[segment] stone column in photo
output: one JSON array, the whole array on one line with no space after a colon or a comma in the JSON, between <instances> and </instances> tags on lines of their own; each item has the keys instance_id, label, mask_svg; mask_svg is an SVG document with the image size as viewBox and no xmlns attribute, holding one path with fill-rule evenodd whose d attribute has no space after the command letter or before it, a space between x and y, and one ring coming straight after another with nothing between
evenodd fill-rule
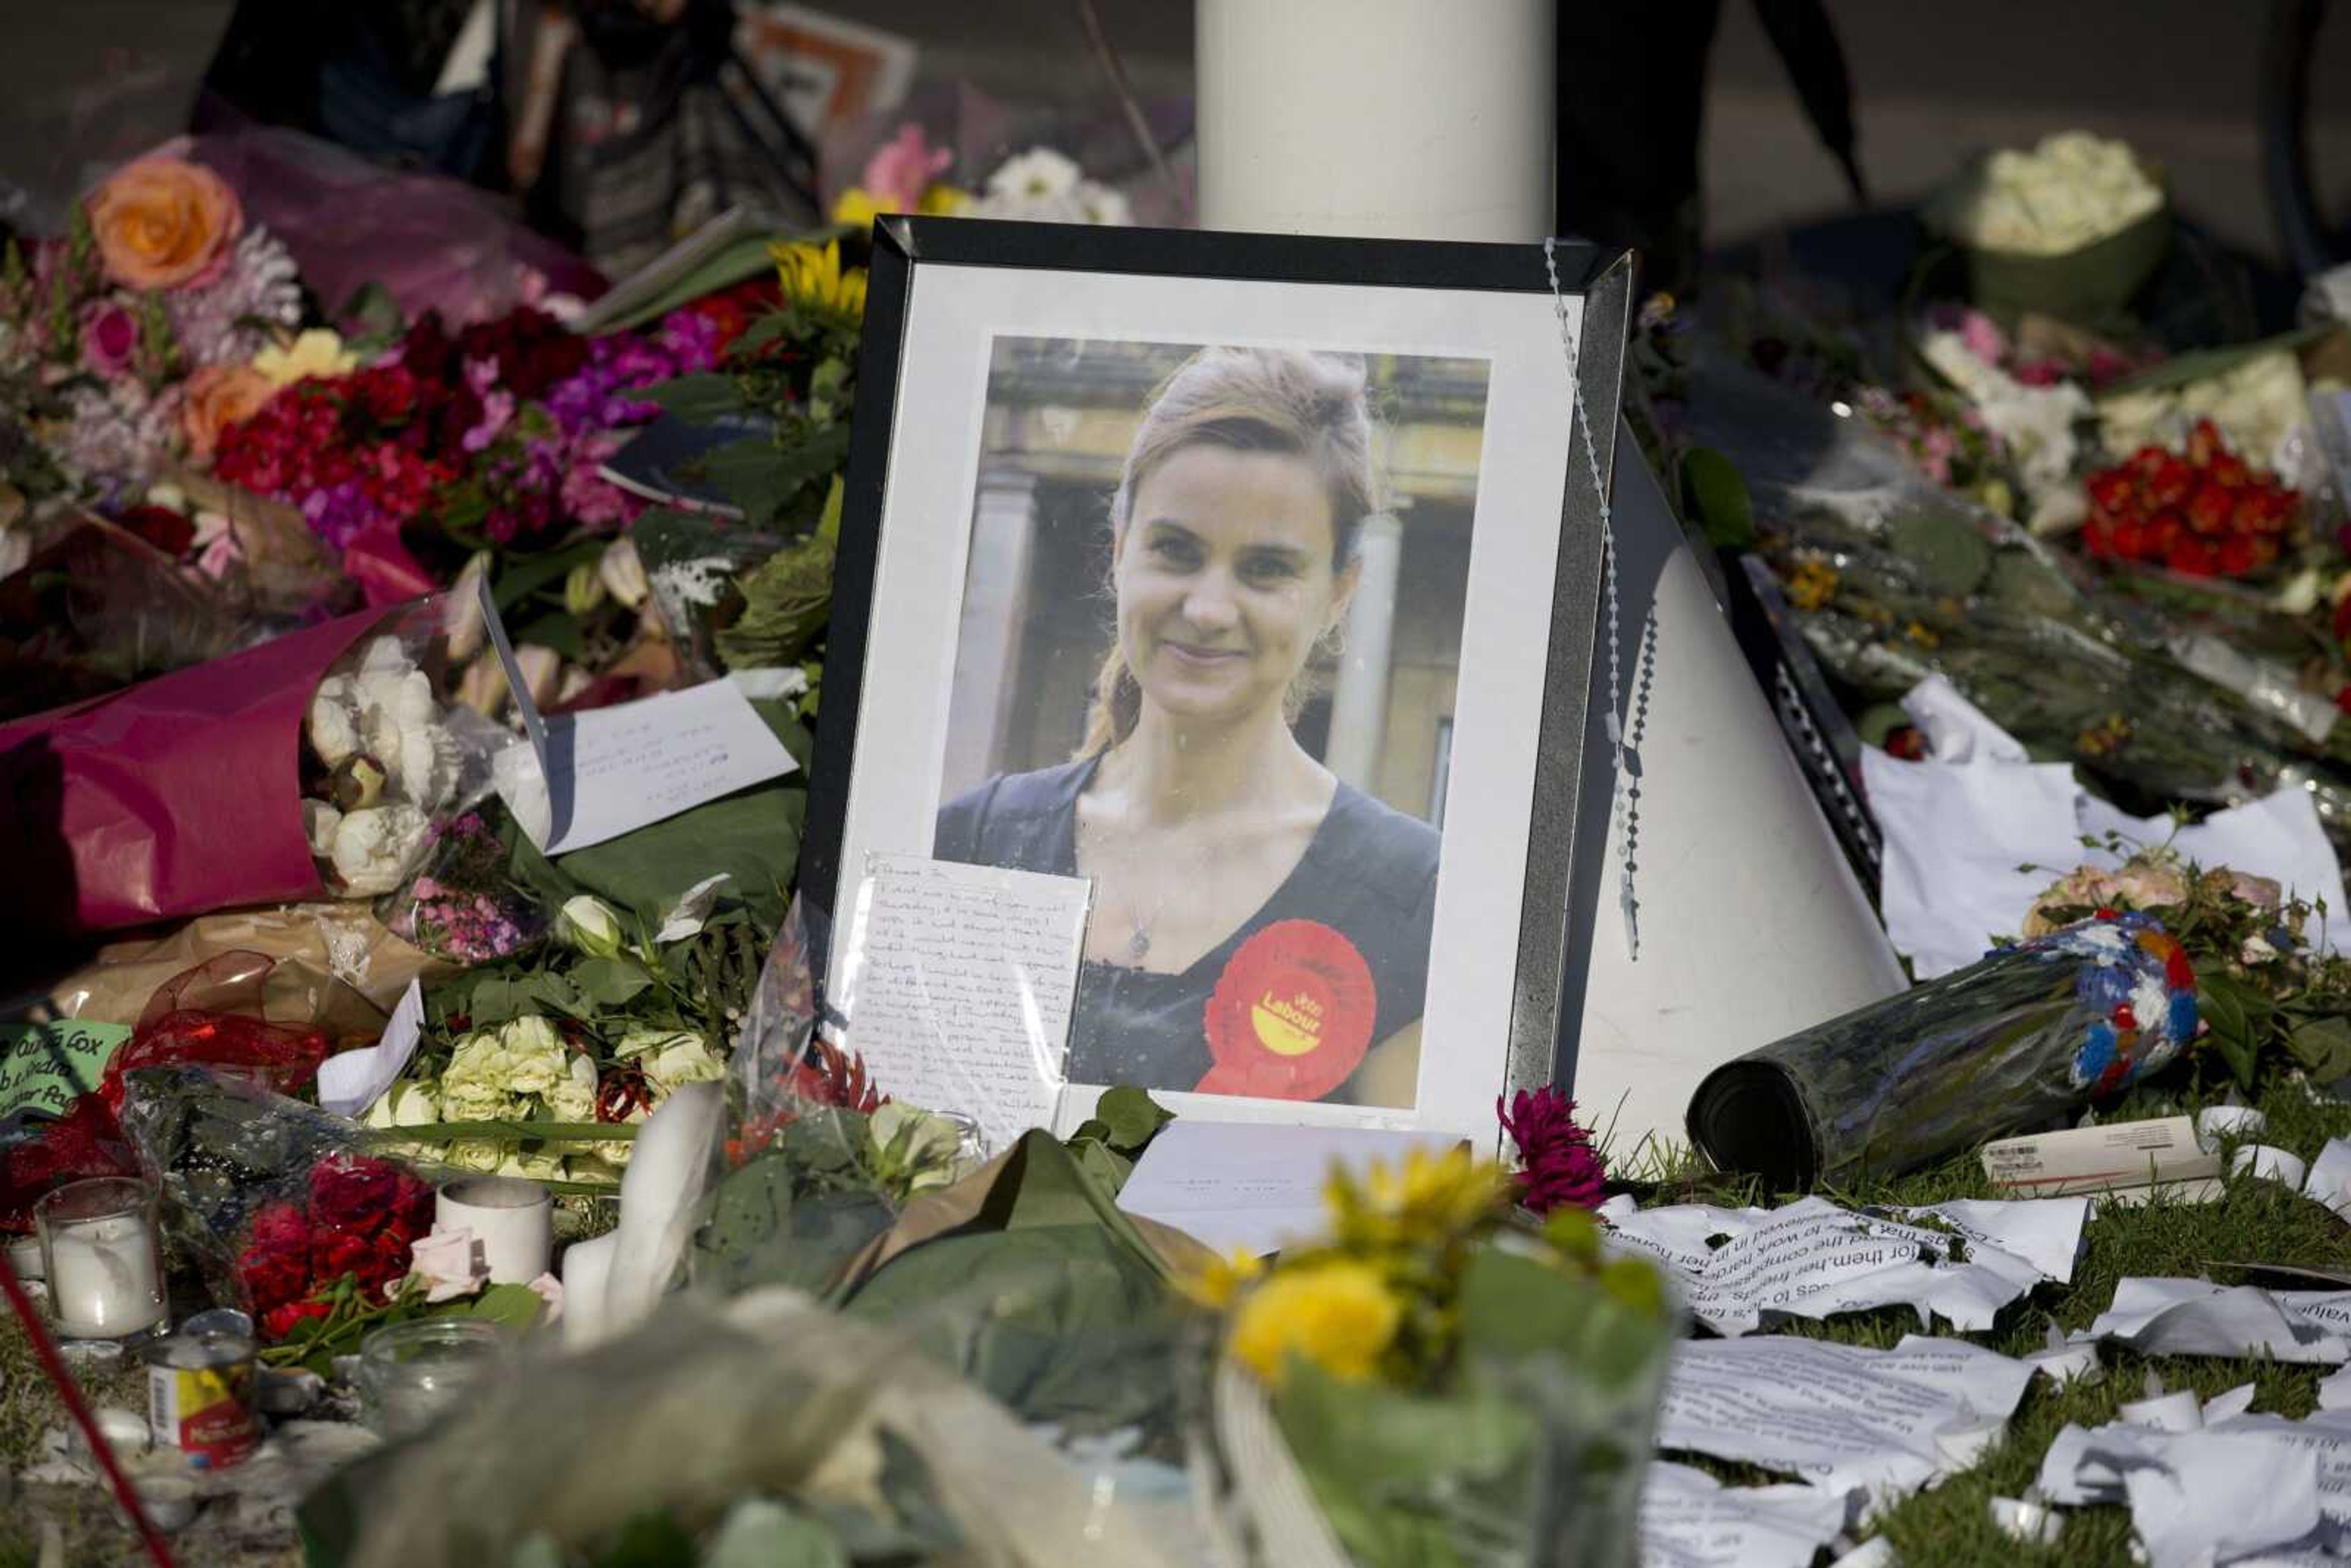
<instances>
[{"instance_id":1,"label":"stone column in photo","mask_svg":"<svg viewBox=\"0 0 2351 1568\"><path fill-rule=\"evenodd\" d=\"M1365 517L1358 529L1355 555L1359 580L1343 628L1343 644L1334 687L1324 762L1337 777L1368 794L1376 794L1376 772L1384 744L1403 538L1403 524L1395 514L1380 513Z\"/></svg>"},{"instance_id":2,"label":"stone column in photo","mask_svg":"<svg viewBox=\"0 0 2351 1568\"><path fill-rule=\"evenodd\" d=\"M1022 629L1027 618L1035 537L1035 476L1023 470L999 467L983 470L979 477L950 708L957 721L951 724L942 775L946 799L988 778L1003 738L1019 672Z\"/></svg>"}]
</instances>

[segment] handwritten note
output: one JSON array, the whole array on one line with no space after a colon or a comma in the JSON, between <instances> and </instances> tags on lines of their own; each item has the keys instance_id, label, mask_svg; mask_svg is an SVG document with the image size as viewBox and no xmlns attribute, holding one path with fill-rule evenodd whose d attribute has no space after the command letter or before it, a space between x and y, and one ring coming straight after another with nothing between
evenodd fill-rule
<instances>
[{"instance_id":1,"label":"handwritten note","mask_svg":"<svg viewBox=\"0 0 2351 1568\"><path fill-rule=\"evenodd\" d=\"M497 789L534 843L551 855L589 847L792 770L797 764L735 685L718 679L695 687L574 715L555 715L544 720L545 753L515 747L498 758Z\"/></svg>"},{"instance_id":2,"label":"handwritten note","mask_svg":"<svg viewBox=\"0 0 2351 1568\"><path fill-rule=\"evenodd\" d=\"M1240 1249L1261 1255L1277 1250L1286 1240L1319 1234L1326 1225L1321 1193L1334 1164L1357 1171L1376 1161L1399 1168L1416 1147L1435 1155L1462 1142L1458 1135L1424 1132L1209 1122L1181 1118L1162 1129L1138 1163L1119 1197L1121 1208L1183 1229L1222 1254Z\"/></svg>"},{"instance_id":3,"label":"handwritten note","mask_svg":"<svg viewBox=\"0 0 2351 1568\"><path fill-rule=\"evenodd\" d=\"M78 1095L95 1089L112 1052L133 1032L128 1026L66 1019L53 1024L0 1024L0 1121L22 1114L62 1118Z\"/></svg>"},{"instance_id":4,"label":"handwritten note","mask_svg":"<svg viewBox=\"0 0 2351 1568\"><path fill-rule=\"evenodd\" d=\"M1050 1123L1061 1086L1076 979L1092 889L1082 880L896 855L874 854L859 892L839 996L850 1047L862 1054L876 1081L910 1103L973 1115L998 1148L1031 1127Z\"/></svg>"},{"instance_id":5,"label":"handwritten note","mask_svg":"<svg viewBox=\"0 0 2351 1568\"><path fill-rule=\"evenodd\" d=\"M543 717L532 701L486 578L479 591L491 645L503 669L530 745L507 748L494 762L494 786L534 845L550 855L591 846L795 769L796 762L737 687L723 679L609 707Z\"/></svg>"},{"instance_id":6,"label":"handwritten note","mask_svg":"<svg viewBox=\"0 0 2351 1568\"><path fill-rule=\"evenodd\" d=\"M377 1045L330 1056L320 1064L316 1082L320 1105L338 1115L360 1117L392 1086L411 1059L419 1042L424 1014L421 982L413 979L390 1018Z\"/></svg>"}]
</instances>

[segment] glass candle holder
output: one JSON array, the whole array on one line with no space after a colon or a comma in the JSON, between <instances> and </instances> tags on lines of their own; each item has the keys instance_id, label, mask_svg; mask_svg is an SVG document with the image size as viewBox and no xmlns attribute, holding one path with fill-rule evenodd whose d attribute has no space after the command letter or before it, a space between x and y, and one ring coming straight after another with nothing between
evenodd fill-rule
<instances>
[{"instance_id":1,"label":"glass candle holder","mask_svg":"<svg viewBox=\"0 0 2351 1568\"><path fill-rule=\"evenodd\" d=\"M100 1177L68 1183L42 1197L34 1209L53 1319L61 1333L69 1339L121 1341L149 1335L166 1327L168 1314L157 1190L133 1177Z\"/></svg>"},{"instance_id":2,"label":"glass candle holder","mask_svg":"<svg viewBox=\"0 0 2351 1568\"><path fill-rule=\"evenodd\" d=\"M403 1323L369 1335L361 1345L358 1380L368 1423L384 1437L397 1438L422 1430L500 1374L509 1353L509 1339L501 1326L488 1321L449 1318Z\"/></svg>"}]
</instances>

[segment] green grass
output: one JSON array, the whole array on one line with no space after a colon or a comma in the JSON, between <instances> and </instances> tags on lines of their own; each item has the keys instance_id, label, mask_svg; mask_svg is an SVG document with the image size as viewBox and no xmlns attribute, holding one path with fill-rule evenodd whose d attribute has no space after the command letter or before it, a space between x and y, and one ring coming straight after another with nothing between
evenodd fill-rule
<instances>
[{"instance_id":1,"label":"green grass","mask_svg":"<svg viewBox=\"0 0 2351 1568\"><path fill-rule=\"evenodd\" d=\"M2006 1441L1974 1468L1898 1504L1878 1521L1906 1568L2011 1568L2019 1563L2126 1564L2132 1542L2128 1511L2119 1505L2065 1510L2065 1531L2053 1548L2027 1548L1991 1526L1987 1503L1994 1496L2016 1497L2035 1481L2049 1444L2067 1423L2092 1427L2112 1420L2119 1403L2140 1397L2150 1367L2168 1388L2189 1387L2208 1397L2251 1381L2258 1386L2253 1409L2299 1418L2315 1408L2315 1385L2329 1368L2281 1365L2266 1360L2137 1356L2108 1344L2103 1381L2058 1387L2036 1378L2011 1421ZM2085 1228L2085 1249L2069 1285L2044 1285L2004 1312L1991 1333L1957 1336L1946 1324L1924 1332L1970 1340L2014 1356L2043 1347L2051 1320L2065 1333L2085 1327L2111 1303L2116 1281L2127 1276L2210 1276L2231 1284L2240 1277L2211 1266L2227 1260L2351 1269L2351 1224L2273 1182L2231 1179L2224 1196L2205 1205L2158 1202L2143 1207L2107 1206L2095 1210ZM2269 1123L2259 1141L2313 1161L2330 1136L2351 1136L2351 1106L2314 1103L2296 1084L2280 1083L2256 1101ZM1996 1197L1973 1154L1938 1169L1824 1194L1847 1204L1924 1205L1955 1197ZM1643 1205L1683 1201L1774 1204L1801 1195L1761 1193L1753 1184L1694 1175L1687 1163L1665 1150L1650 1167L1661 1189ZM1885 1348L1920 1328L1916 1312L1902 1309L1781 1324L1775 1332ZM2192 1111L2196 1107L2142 1099L2105 1120ZM1784 1480L1750 1468L1697 1461L1727 1481Z\"/></svg>"}]
</instances>

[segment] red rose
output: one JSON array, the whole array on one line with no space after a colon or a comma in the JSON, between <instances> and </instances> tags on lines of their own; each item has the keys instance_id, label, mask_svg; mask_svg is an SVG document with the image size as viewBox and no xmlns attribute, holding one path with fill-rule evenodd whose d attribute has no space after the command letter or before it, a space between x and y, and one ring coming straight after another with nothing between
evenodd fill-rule
<instances>
[{"instance_id":1,"label":"red rose","mask_svg":"<svg viewBox=\"0 0 2351 1568\"><path fill-rule=\"evenodd\" d=\"M2196 475L2189 464L2167 454L2162 463L2147 479L2146 492L2148 504L2159 507L2175 507L2186 501L2194 486Z\"/></svg>"},{"instance_id":2,"label":"red rose","mask_svg":"<svg viewBox=\"0 0 2351 1568\"><path fill-rule=\"evenodd\" d=\"M2183 538L2168 548L2164 562L2173 571L2190 576L2206 577L2215 575L2219 566L2217 554L2210 544L2196 538Z\"/></svg>"},{"instance_id":3,"label":"red rose","mask_svg":"<svg viewBox=\"0 0 2351 1568\"><path fill-rule=\"evenodd\" d=\"M2088 495L2094 507L2105 513L2117 516L2130 507L2134 499L2134 478L2126 468L2112 467L2094 473L2087 481Z\"/></svg>"},{"instance_id":4,"label":"red rose","mask_svg":"<svg viewBox=\"0 0 2351 1568\"><path fill-rule=\"evenodd\" d=\"M253 1224L252 1239L255 1246L305 1248L308 1242L309 1226L300 1207L288 1203L266 1204L256 1214Z\"/></svg>"},{"instance_id":5,"label":"red rose","mask_svg":"<svg viewBox=\"0 0 2351 1568\"><path fill-rule=\"evenodd\" d=\"M264 1312L299 1299L309 1291L310 1271L307 1247L277 1243L256 1245L246 1249L238 1260L236 1269L240 1282L256 1312Z\"/></svg>"},{"instance_id":6,"label":"red rose","mask_svg":"<svg viewBox=\"0 0 2351 1568\"><path fill-rule=\"evenodd\" d=\"M381 423L392 423L406 420L417 405L419 389L414 373L400 364L367 370L353 377L353 395L373 419Z\"/></svg>"},{"instance_id":7,"label":"red rose","mask_svg":"<svg viewBox=\"0 0 2351 1568\"><path fill-rule=\"evenodd\" d=\"M323 1301L307 1300L279 1306L263 1313L258 1321L262 1339L272 1343L280 1342L289 1337L302 1322L329 1317L332 1310L331 1304Z\"/></svg>"},{"instance_id":8,"label":"red rose","mask_svg":"<svg viewBox=\"0 0 2351 1568\"><path fill-rule=\"evenodd\" d=\"M340 1228L369 1228L389 1218L399 1199L402 1168L388 1161L360 1156L336 1155L313 1165L308 1179L310 1219L316 1225Z\"/></svg>"},{"instance_id":9,"label":"red rose","mask_svg":"<svg viewBox=\"0 0 2351 1568\"><path fill-rule=\"evenodd\" d=\"M2260 555L2256 540L2240 534L2221 541L2218 547L2217 559L2220 572L2231 576L2241 576L2254 570L2260 563Z\"/></svg>"},{"instance_id":10,"label":"red rose","mask_svg":"<svg viewBox=\"0 0 2351 1568\"><path fill-rule=\"evenodd\" d=\"M369 1272L371 1258L370 1244L365 1234L349 1231L314 1233L309 1251L310 1277L320 1289L330 1285L347 1274L363 1278Z\"/></svg>"}]
</instances>

